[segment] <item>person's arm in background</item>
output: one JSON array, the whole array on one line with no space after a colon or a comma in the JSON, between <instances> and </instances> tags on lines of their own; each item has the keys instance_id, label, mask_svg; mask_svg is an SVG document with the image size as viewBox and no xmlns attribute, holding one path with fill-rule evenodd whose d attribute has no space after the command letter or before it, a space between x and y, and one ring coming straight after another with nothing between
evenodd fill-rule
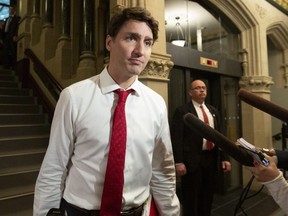
<instances>
[{"instance_id":1,"label":"person's arm in background","mask_svg":"<svg viewBox=\"0 0 288 216\"><path fill-rule=\"evenodd\" d=\"M171 136L173 151L175 161L176 173L177 175L182 176L186 174L187 172L185 164L184 165L183 147L184 137L183 139L184 131L184 124L183 117L184 113L178 108L177 108L174 113L171 125L171 130L170 128L171 134Z\"/></svg>"},{"instance_id":2,"label":"person's arm in background","mask_svg":"<svg viewBox=\"0 0 288 216\"><path fill-rule=\"evenodd\" d=\"M261 164L257 163L256 162L254 167L247 167L255 177L255 179L267 187L268 190L275 201L286 214L288 214L288 184L283 175L283 174L278 168L272 157L271 157L267 155L266 156L270 162L270 165L267 167Z\"/></svg>"}]
</instances>

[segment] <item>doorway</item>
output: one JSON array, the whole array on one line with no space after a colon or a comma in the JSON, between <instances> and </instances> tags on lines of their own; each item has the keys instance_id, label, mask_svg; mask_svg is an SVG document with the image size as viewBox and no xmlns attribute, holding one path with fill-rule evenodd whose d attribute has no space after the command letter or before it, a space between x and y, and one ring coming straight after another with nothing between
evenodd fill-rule
<instances>
[{"instance_id":1,"label":"doorway","mask_svg":"<svg viewBox=\"0 0 288 216\"><path fill-rule=\"evenodd\" d=\"M207 97L205 103L209 104L217 108L221 116L222 130L224 135L233 142L241 137L241 133L240 102L237 96L238 90L239 90L238 83L239 78L213 73L209 71L205 71L191 68L187 68L175 66L170 73L170 80L168 89L169 93L169 103L168 107L169 113L169 121L171 121L175 109L191 100L188 91L190 87L190 83L194 80L198 79L203 80L207 87ZM232 158L228 156L232 165L232 169L230 173L220 173L218 181L218 187L217 192L223 194L229 191L242 187L242 166Z\"/></svg>"}]
</instances>

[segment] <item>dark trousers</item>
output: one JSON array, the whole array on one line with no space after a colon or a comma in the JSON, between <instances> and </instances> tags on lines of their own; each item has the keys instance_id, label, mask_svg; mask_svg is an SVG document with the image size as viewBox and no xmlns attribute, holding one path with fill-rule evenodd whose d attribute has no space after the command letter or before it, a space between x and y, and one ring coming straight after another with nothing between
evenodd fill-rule
<instances>
[{"instance_id":1,"label":"dark trousers","mask_svg":"<svg viewBox=\"0 0 288 216\"><path fill-rule=\"evenodd\" d=\"M95 211L97 210L91 211L87 211L89 210L82 209L73 205L69 203L64 199L62 199L61 203L60 208L65 210L67 216L100 216L100 211Z\"/></svg>"},{"instance_id":2,"label":"dark trousers","mask_svg":"<svg viewBox=\"0 0 288 216\"><path fill-rule=\"evenodd\" d=\"M187 173L186 175L182 176L181 181L182 194L183 216L210 216L215 188L216 180L216 171L217 167L213 158L207 155L205 160L211 160L211 163L206 163L209 161L205 161L205 165L201 164L197 169Z\"/></svg>"},{"instance_id":3,"label":"dark trousers","mask_svg":"<svg viewBox=\"0 0 288 216\"><path fill-rule=\"evenodd\" d=\"M60 206L60 208L65 210L66 211L66 215L64 216L100 216L100 210L88 210L80 208L69 203L64 199L62 199ZM121 213L121 216L141 216L143 211L143 208L144 204L130 210Z\"/></svg>"},{"instance_id":4,"label":"dark trousers","mask_svg":"<svg viewBox=\"0 0 288 216\"><path fill-rule=\"evenodd\" d=\"M16 65L17 57L17 43L15 42L11 39L5 39L3 45L3 67L9 69L14 69L15 65Z\"/></svg>"}]
</instances>

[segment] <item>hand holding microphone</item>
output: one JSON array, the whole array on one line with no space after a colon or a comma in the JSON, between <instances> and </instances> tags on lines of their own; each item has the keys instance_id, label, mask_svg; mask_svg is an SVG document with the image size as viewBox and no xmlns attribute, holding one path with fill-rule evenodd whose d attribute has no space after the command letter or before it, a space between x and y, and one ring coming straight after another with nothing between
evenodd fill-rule
<instances>
[{"instance_id":1,"label":"hand holding microphone","mask_svg":"<svg viewBox=\"0 0 288 216\"><path fill-rule=\"evenodd\" d=\"M260 163L258 164L254 164L254 167L246 167L255 177L257 181L262 182L267 182L276 179L280 174L280 170L278 169L276 164L273 158L267 155L266 154L266 159L269 160L269 166L265 166Z\"/></svg>"}]
</instances>

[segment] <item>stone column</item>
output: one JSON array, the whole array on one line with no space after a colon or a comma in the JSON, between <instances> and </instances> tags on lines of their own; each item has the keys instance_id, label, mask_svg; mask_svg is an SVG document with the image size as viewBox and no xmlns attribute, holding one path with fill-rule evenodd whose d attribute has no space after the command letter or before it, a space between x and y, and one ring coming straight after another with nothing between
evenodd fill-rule
<instances>
[{"instance_id":1,"label":"stone column","mask_svg":"<svg viewBox=\"0 0 288 216\"><path fill-rule=\"evenodd\" d=\"M53 0L44 0L44 15L43 19L44 23L44 26L49 25L49 26L52 25L53 21Z\"/></svg>"},{"instance_id":2,"label":"stone column","mask_svg":"<svg viewBox=\"0 0 288 216\"><path fill-rule=\"evenodd\" d=\"M39 17L40 11L40 0L33 0L33 14L31 15L38 15Z\"/></svg>"},{"instance_id":3,"label":"stone column","mask_svg":"<svg viewBox=\"0 0 288 216\"><path fill-rule=\"evenodd\" d=\"M93 22L95 18L94 13L94 1L92 0L82 0L82 19L80 30L81 28L80 35L80 53L81 51L79 66L77 70L77 77L81 77L85 78L90 76L96 73L95 55L93 49ZM94 38L95 42L97 39Z\"/></svg>"},{"instance_id":4,"label":"stone column","mask_svg":"<svg viewBox=\"0 0 288 216\"><path fill-rule=\"evenodd\" d=\"M57 41L57 33L56 33L54 28L53 27L53 14L54 10L53 5L53 0L45 0L43 1L44 5L43 17L42 18L43 22L42 31L40 37L40 43L37 44L40 45L35 48L39 53L41 55L39 56L41 60L45 63L45 61L50 59L55 56L55 53Z\"/></svg>"},{"instance_id":5,"label":"stone column","mask_svg":"<svg viewBox=\"0 0 288 216\"><path fill-rule=\"evenodd\" d=\"M24 53L25 49L28 47L30 47L31 39L31 33L30 28L32 9L32 0L26 0L28 1L24 1L17 5L17 12L21 19L18 30L17 45L17 61L21 60L26 57Z\"/></svg>"},{"instance_id":6,"label":"stone column","mask_svg":"<svg viewBox=\"0 0 288 216\"><path fill-rule=\"evenodd\" d=\"M242 62L244 74L239 82L240 87L248 90L260 97L270 101L271 92L270 89L273 84L272 77L268 76L268 57L262 54L260 50L267 51L267 42L262 35L266 33L257 31L257 26L253 29L250 29L242 33L244 47L244 51L242 52L243 62ZM272 124L270 115L244 102L241 103L242 115L242 133L243 138L254 145L261 148L272 148ZM251 173L244 168L243 171L243 184L246 185L250 179ZM257 190L262 186L256 182L251 187L252 189Z\"/></svg>"},{"instance_id":7,"label":"stone column","mask_svg":"<svg viewBox=\"0 0 288 216\"><path fill-rule=\"evenodd\" d=\"M61 37L70 38L70 27L71 5L71 0L61 0L61 33Z\"/></svg>"},{"instance_id":8,"label":"stone column","mask_svg":"<svg viewBox=\"0 0 288 216\"><path fill-rule=\"evenodd\" d=\"M56 75L61 77L58 79L64 79L71 78L71 74L73 73L73 68L71 63L72 59L72 49L70 32L71 18L70 20L71 14L71 0L61 0L61 30L57 45L55 59L57 67Z\"/></svg>"},{"instance_id":9,"label":"stone column","mask_svg":"<svg viewBox=\"0 0 288 216\"><path fill-rule=\"evenodd\" d=\"M33 5L32 9L31 22L30 24L31 28L31 47L39 42L41 33L42 27L40 16L40 0L33 0Z\"/></svg>"},{"instance_id":10,"label":"stone column","mask_svg":"<svg viewBox=\"0 0 288 216\"><path fill-rule=\"evenodd\" d=\"M283 51L284 60L284 64L282 66L283 70L284 84L284 88L288 88L288 49L287 49Z\"/></svg>"}]
</instances>

